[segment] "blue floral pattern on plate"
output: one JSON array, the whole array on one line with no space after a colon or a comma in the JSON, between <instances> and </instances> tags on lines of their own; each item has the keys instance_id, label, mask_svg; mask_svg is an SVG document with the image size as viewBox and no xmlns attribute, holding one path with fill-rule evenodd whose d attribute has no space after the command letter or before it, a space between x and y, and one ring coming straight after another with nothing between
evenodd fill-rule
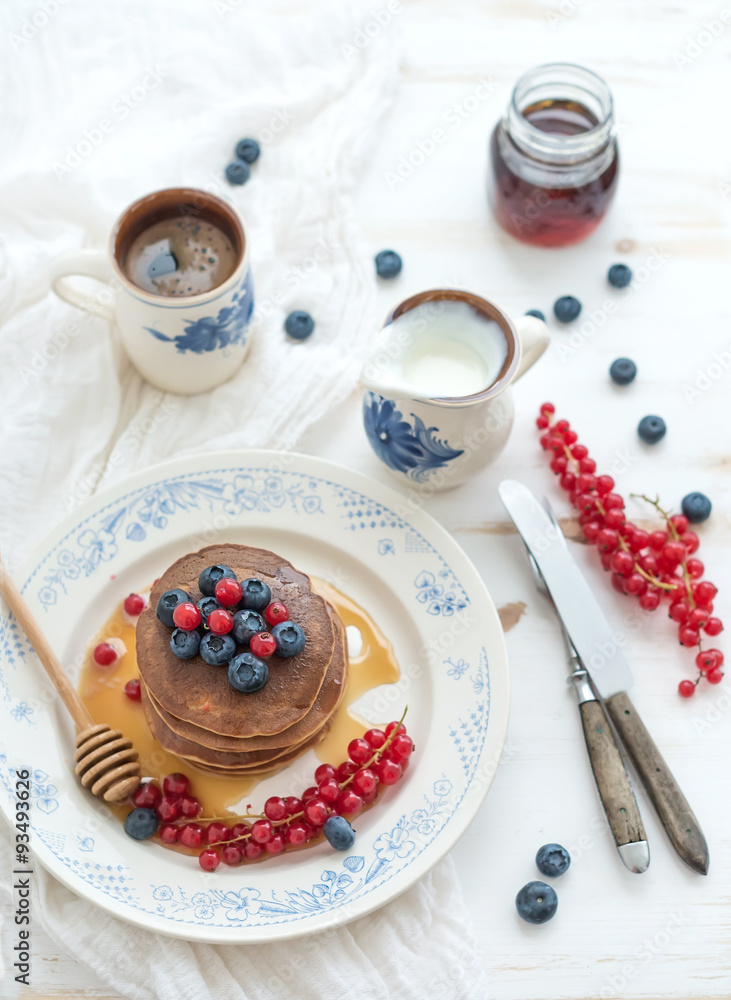
<instances>
[{"instance_id":1,"label":"blue floral pattern on plate","mask_svg":"<svg viewBox=\"0 0 731 1000\"><path fill-rule=\"evenodd\" d=\"M430 471L446 467L447 463L463 454L463 450L453 448L436 436L439 432L435 426L427 428L421 418L412 413L413 426L405 419L393 401L369 391L365 395L363 405L363 419L367 437L375 453L389 468L402 473L418 482L427 481Z\"/></svg>"},{"instance_id":2,"label":"blue floral pattern on plate","mask_svg":"<svg viewBox=\"0 0 731 1000\"><path fill-rule=\"evenodd\" d=\"M250 268L233 296L232 304L221 308L216 316L202 317L195 320L183 320L185 327L183 333L172 337L150 327L143 328L160 341L174 343L179 353L191 352L200 354L245 343L254 306L253 285Z\"/></svg>"}]
</instances>

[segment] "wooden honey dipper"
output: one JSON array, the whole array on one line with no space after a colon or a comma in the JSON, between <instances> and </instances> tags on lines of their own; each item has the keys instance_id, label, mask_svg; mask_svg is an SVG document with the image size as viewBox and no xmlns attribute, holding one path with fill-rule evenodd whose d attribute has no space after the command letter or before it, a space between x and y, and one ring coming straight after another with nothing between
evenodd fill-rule
<instances>
[{"instance_id":1,"label":"wooden honey dipper","mask_svg":"<svg viewBox=\"0 0 731 1000\"><path fill-rule=\"evenodd\" d=\"M0 592L18 621L75 723L77 728L75 760L75 770L83 786L99 797L110 803L120 802L125 799L139 786L141 772L137 753L130 739L124 737L121 731L111 729L107 724L96 724L74 688L27 604L0 559Z\"/></svg>"}]
</instances>

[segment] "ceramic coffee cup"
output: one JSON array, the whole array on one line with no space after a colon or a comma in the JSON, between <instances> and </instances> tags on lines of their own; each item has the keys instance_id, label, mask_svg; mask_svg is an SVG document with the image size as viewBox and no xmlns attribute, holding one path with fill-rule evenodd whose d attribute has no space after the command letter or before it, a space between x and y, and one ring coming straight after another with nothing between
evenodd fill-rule
<instances>
[{"instance_id":1,"label":"ceramic coffee cup","mask_svg":"<svg viewBox=\"0 0 731 1000\"><path fill-rule=\"evenodd\" d=\"M51 266L52 289L67 302L117 324L123 344L136 367L150 383L165 390L188 395L207 391L233 377L248 352L250 324L254 306L253 284L248 243L241 220L232 207L212 194L192 188L170 188L147 195L126 208L114 225L107 251L79 250L63 254ZM124 264L130 246L135 237L157 221L182 216L194 216L218 226L233 246L237 266L225 281L211 290L178 298L147 292L133 283L125 273ZM74 275L88 276L105 284L94 294L81 289L68 278Z\"/></svg>"},{"instance_id":2,"label":"ceramic coffee cup","mask_svg":"<svg viewBox=\"0 0 731 1000\"><path fill-rule=\"evenodd\" d=\"M427 489L429 493L459 485L491 463L504 448L512 427L514 411L510 386L538 360L550 342L545 322L529 315L514 319L493 302L469 292L452 289L436 289L416 294L396 307L387 318L364 365L360 379L366 390L363 405L363 420L367 437L376 455L402 483ZM478 390L452 396L420 391L418 380L410 381L400 368L406 355L418 358L422 343L425 356L434 353L437 324L430 321L444 315L443 303L465 303L479 320L450 330L444 344L436 343L436 353L447 360L464 352L485 356L488 338L501 349L502 365ZM408 329L393 322L417 307L421 307L419 321ZM436 383L440 380L437 360Z\"/></svg>"}]
</instances>

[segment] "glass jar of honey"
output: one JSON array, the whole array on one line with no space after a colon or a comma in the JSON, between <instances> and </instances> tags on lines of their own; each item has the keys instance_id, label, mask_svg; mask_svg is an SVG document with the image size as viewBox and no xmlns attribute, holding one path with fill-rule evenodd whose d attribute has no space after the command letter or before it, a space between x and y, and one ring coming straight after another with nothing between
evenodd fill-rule
<instances>
[{"instance_id":1,"label":"glass jar of honey","mask_svg":"<svg viewBox=\"0 0 731 1000\"><path fill-rule=\"evenodd\" d=\"M610 205L617 185L619 166L612 97L607 85L596 73L576 65L555 63L537 67L527 72L516 84L506 113L496 126L490 141L490 161L488 171L488 197L498 222L508 233L525 242L541 246L564 246L581 241L597 227Z\"/></svg>"}]
</instances>

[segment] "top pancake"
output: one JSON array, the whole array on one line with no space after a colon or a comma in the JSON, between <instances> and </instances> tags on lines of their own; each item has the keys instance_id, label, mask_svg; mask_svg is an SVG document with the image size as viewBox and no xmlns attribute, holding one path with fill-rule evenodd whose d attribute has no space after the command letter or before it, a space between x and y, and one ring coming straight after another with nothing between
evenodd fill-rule
<instances>
[{"instance_id":1,"label":"top pancake","mask_svg":"<svg viewBox=\"0 0 731 1000\"><path fill-rule=\"evenodd\" d=\"M139 618L136 635L136 649L140 675L160 706L175 717L217 734L239 738L280 733L304 717L314 704L333 656L336 634L326 601L311 591L309 577L298 571L287 561L267 550L232 544L208 546L177 560L156 583L150 595L150 605ZM159 597L166 590L178 588L185 590L196 603L201 597L197 579L204 568L214 564L228 565L240 580L255 576L267 583L272 590L272 600L285 602L291 619L305 631L306 643L302 653L288 659L273 655L269 660L269 681L262 689L252 694L238 692L228 684L227 667L210 666L199 656L186 660L178 659L169 647L171 631L156 618L155 611Z\"/></svg>"}]
</instances>

